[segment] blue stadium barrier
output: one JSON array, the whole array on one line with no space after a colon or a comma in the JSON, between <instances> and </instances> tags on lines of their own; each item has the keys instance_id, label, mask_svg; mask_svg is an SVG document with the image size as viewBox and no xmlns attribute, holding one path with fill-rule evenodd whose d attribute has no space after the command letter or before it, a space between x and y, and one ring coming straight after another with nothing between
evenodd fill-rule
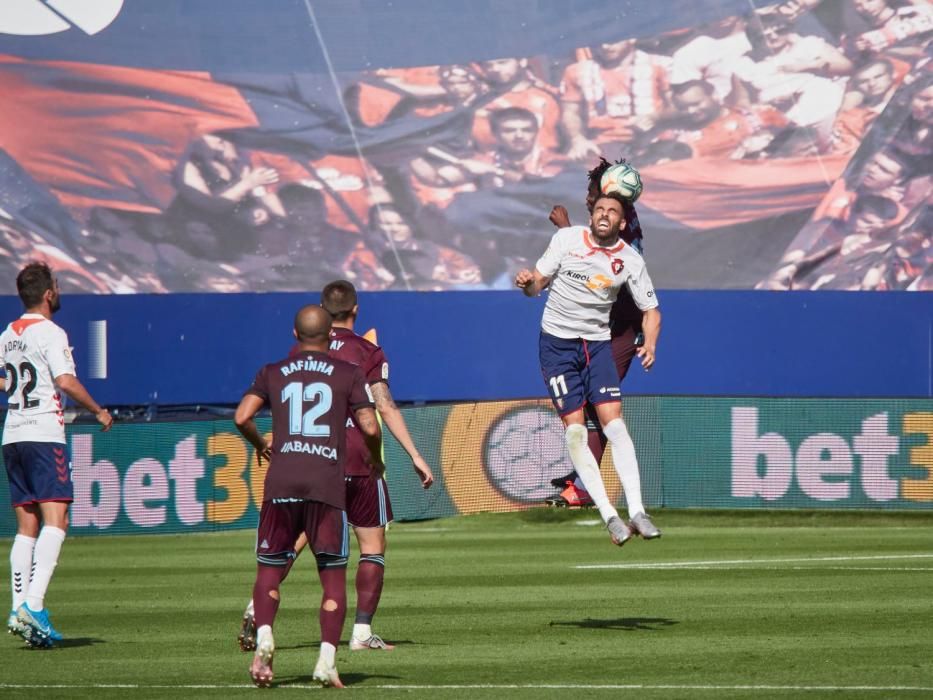
<instances>
[{"instance_id":1,"label":"blue stadium barrier","mask_svg":"<svg viewBox=\"0 0 933 700\"><path fill-rule=\"evenodd\" d=\"M696 291L659 291L664 319L657 368L648 374L635 366L624 386L628 394L734 396L931 397L933 298L923 293ZM285 354L290 346L292 317L301 304L318 302L318 293L272 293L268 294L192 294L104 296L66 295L57 321L69 332L81 376L95 397L111 405L229 404L237 402L260 366ZM358 332L374 328L391 361L393 394L404 402L463 401L541 397L545 392L538 368L536 341L544 298L526 299L517 291L422 293L390 292L362 294ZM100 358L89 357L92 335L101 328L100 320L106 321L106 372L101 372ZM12 320L21 312L16 297L1 297L0 318Z\"/></svg>"}]
</instances>

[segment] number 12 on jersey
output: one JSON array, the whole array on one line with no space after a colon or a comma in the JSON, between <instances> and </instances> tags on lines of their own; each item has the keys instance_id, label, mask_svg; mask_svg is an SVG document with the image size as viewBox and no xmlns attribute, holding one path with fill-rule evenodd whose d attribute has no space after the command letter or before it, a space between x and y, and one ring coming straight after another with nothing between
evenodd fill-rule
<instances>
[{"instance_id":1,"label":"number 12 on jersey","mask_svg":"<svg viewBox=\"0 0 933 700\"><path fill-rule=\"evenodd\" d=\"M293 435L301 435L309 437L329 437L331 433L330 425L317 423L331 408L333 396L331 387L325 383L317 382L305 385L299 382L291 382L283 388L281 395L282 403L288 403L289 411L289 432ZM314 404L305 412L305 401Z\"/></svg>"}]
</instances>

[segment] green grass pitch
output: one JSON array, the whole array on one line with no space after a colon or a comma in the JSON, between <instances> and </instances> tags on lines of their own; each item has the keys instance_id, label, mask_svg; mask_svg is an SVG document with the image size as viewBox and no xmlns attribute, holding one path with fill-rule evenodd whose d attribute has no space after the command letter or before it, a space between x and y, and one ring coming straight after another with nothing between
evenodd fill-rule
<instances>
[{"instance_id":1,"label":"green grass pitch","mask_svg":"<svg viewBox=\"0 0 933 700\"><path fill-rule=\"evenodd\" d=\"M933 697L933 514L714 512L658 511L654 518L665 534L660 540L613 546L594 512L531 511L391 525L386 586L373 629L399 646L392 652L349 652L344 642L338 652L338 668L351 693L369 697L481 698L602 697L668 698ZM311 556L302 555L282 589L283 600L276 626L275 688L252 689L247 672L250 655L239 652L234 641L254 577L251 531L207 535L71 538L67 542L46 603L66 641L55 650L29 650L16 638L0 639L0 696L32 698L256 697L257 692L286 698L308 692L317 651L319 590ZM351 583L347 639L355 599Z\"/></svg>"}]
</instances>

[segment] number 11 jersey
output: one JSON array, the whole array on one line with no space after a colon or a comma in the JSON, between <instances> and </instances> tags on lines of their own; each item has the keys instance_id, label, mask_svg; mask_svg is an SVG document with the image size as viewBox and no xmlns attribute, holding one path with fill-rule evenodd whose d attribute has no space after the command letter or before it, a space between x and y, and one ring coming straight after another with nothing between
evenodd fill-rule
<instances>
[{"instance_id":1,"label":"number 11 jersey","mask_svg":"<svg viewBox=\"0 0 933 700\"><path fill-rule=\"evenodd\" d=\"M267 365L261 369L247 393L257 395L270 408L273 422L272 458L265 480L263 501L278 499L297 499L318 501L341 509L345 508L344 462L346 458L346 421L348 412L373 404L372 395L360 369L350 363L334 358L323 352L304 352Z\"/></svg>"}]
</instances>

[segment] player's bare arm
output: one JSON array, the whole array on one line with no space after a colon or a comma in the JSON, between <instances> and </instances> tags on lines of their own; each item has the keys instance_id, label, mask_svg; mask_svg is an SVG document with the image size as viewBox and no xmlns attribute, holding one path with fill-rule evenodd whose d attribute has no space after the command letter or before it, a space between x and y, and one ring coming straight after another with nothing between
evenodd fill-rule
<instances>
[{"instance_id":1,"label":"player's bare arm","mask_svg":"<svg viewBox=\"0 0 933 700\"><path fill-rule=\"evenodd\" d=\"M378 476L382 476L385 471L385 466L382 461L381 452L381 430L377 421L375 411L372 407L366 406L354 410L355 421L362 433L367 446L370 450L371 456L371 462L374 473Z\"/></svg>"},{"instance_id":2,"label":"player's bare arm","mask_svg":"<svg viewBox=\"0 0 933 700\"><path fill-rule=\"evenodd\" d=\"M521 289L526 296L531 297L538 295L550 282L550 277L543 276L537 269L533 270L523 269L516 274L515 281L515 285Z\"/></svg>"},{"instance_id":3,"label":"player's bare arm","mask_svg":"<svg viewBox=\"0 0 933 700\"><path fill-rule=\"evenodd\" d=\"M643 368L647 371L651 369L655 362L656 347L659 336L661 325L661 314L658 308L652 308L644 312L642 320L642 326L645 338L644 345L638 349L637 354L642 362Z\"/></svg>"},{"instance_id":4,"label":"player's bare arm","mask_svg":"<svg viewBox=\"0 0 933 700\"><path fill-rule=\"evenodd\" d=\"M55 378L55 386L84 408L95 415L96 420L100 423L104 432L109 431L113 424L113 418L106 409L101 407L91 396L79 380L72 374L62 374Z\"/></svg>"},{"instance_id":5,"label":"player's bare arm","mask_svg":"<svg viewBox=\"0 0 933 700\"><path fill-rule=\"evenodd\" d=\"M555 205L552 209L549 215L549 221L559 228L569 227L571 224L568 211L563 205Z\"/></svg>"},{"instance_id":6,"label":"player's bare arm","mask_svg":"<svg viewBox=\"0 0 933 700\"><path fill-rule=\"evenodd\" d=\"M391 433L411 458L415 470L422 484L423 488L428 489L433 483L434 479L432 471L418 450L411 437L401 412L395 403L388 385L384 382L378 382L370 386L375 401L376 409Z\"/></svg>"},{"instance_id":7,"label":"player's bare arm","mask_svg":"<svg viewBox=\"0 0 933 700\"><path fill-rule=\"evenodd\" d=\"M260 433L254 421L254 417L264 405L264 401L259 397L253 394L247 394L242 399L235 412L234 421L238 430L244 437L256 450L257 458L261 464L262 459L270 460L272 455L272 449Z\"/></svg>"}]
</instances>

